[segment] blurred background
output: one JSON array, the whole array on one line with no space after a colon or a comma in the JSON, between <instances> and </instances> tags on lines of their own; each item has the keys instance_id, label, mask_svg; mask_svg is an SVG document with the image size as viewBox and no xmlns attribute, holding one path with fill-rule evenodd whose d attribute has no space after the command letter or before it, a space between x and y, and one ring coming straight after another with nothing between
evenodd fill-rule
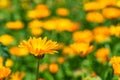
<instances>
[{"instance_id":1,"label":"blurred background","mask_svg":"<svg viewBox=\"0 0 120 80\"><path fill-rule=\"evenodd\" d=\"M119 59L120 51L120 0L0 0L0 66L5 66L10 68L11 72L7 79L8 80L35 80L36 67L37 63L35 57L29 53L26 49L20 48L18 46L22 40L26 40L32 37L43 37L47 36L51 40L56 41L60 44L58 49L58 53L51 55L47 54L40 62L39 71L39 80L119 80L120 70L120 57Z\"/></svg>"}]
</instances>

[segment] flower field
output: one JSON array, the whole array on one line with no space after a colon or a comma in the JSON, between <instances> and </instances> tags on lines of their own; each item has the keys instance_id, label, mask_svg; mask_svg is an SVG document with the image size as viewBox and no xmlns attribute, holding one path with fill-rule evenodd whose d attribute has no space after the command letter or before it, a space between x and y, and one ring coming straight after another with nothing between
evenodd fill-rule
<instances>
[{"instance_id":1,"label":"flower field","mask_svg":"<svg viewBox=\"0 0 120 80\"><path fill-rule=\"evenodd\" d=\"M120 80L120 0L0 0L0 80Z\"/></svg>"}]
</instances>

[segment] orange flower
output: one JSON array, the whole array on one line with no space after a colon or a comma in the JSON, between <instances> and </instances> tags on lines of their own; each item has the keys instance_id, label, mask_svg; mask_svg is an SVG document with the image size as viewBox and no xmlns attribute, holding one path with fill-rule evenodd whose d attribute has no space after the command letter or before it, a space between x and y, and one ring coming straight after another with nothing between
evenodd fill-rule
<instances>
[{"instance_id":1,"label":"orange flower","mask_svg":"<svg viewBox=\"0 0 120 80\"><path fill-rule=\"evenodd\" d=\"M19 48L21 47L13 46L15 47L11 47L9 50L10 54L18 56L24 56L28 55L28 50L24 48Z\"/></svg>"},{"instance_id":2,"label":"orange flower","mask_svg":"<svg viewBox=\"0 0 120 80\"><path fill-rule=\"evenodd\" d=\"M49 71L52 73L57 73L58 71L58 65L59 64L53 63L49 65Z\"/></svg>"},{"instance_id":3,"label":"orange flower","mask_svg":"<svg viewBox=\"0 0 120 80\"><path fill-rule=\"evenodd\" d=\"M76 54L80 55L82 57L86 56L88 54L93 50L93 46L88 43L85 43L81 42L79 43L74 43L70 45L70 46Z\"/></svg>"},{"instance_id":4,"label":"orange flower","mask_svg":"<svg viewBox=\"0 0 120 80\"><path fill-rule=\"evenodd\" d=\"M97 1L92 1L94 2L89 2L84 4L84 10L86 11L90 11L97 10L101 9L100 4L99 6Z\"/></svg>"},{"instance_id":5,"label":"orange flower","mask_svg":"<svg viewBox=\"0 0 120 80\"><path fill-rule=\"evenodd\" d=\"M73 37L74 41L79 42L88 42L88 43L92 41L93 39L93 35L91 31L89 30L85 30L83 31L78 31L73 33Z\"/></svg>"},{"instance_id":6,"label":"orange flower","mask_svg":"<svg viewBox=\"0 0 120 80\"><path fill-rule=\"evenodd\" d=\"M7 59L5 63L6 68L7 67L9 67L13 66L13 61L11 59Z\"/></svg>"},{"instance_id":7,"label":"orange flower","mask_svg":"<svg viewBox=\"0 0 120 80\"><path fill-rule=\"evenodd\" d=\"M111 35L115 35L116 37L120 37L120 25L116 26L112 26L114 25L110 26L110 33Z\"/></svg>"},{"instance_id":8,"label":"orange flower","mask_svg":"<svg viewBox=\"0 0 120 80\"><path fill-rule=\"evenodd\" d=\"M58 51L56 51L56 50L58 46L57 42L54 42L50 40L47 41L47 37L43 38L45 39L39 38L32 37L34 38L29 37L31 38L27 41L23 40L20 44L19 46L22 47L27 48L29 52L35 56L41 56L47 53L51 54Z\"/></svg>"},{"instance_id":9,"label":"orange flower","mask_svg":"<svg viewBox=\"0 0 120 80\"><path fill-rule=\"evenodd\" d=\"M42 72L48 69L48 65L46 64L41 64L39 67L39 71Z\"/></svg>"},{"instance_id":10,"label":"orange flower","mask_svg":"<svg viewBox=\"0 0 120 80\"><path fill-rule=\"evenodd\" d=\"M95 55L98 60L103 63L107 61L108 61L108 57L110 53L109 49L105 48L101 48L99 49L98 49Z\"/></svg>"},{"instance_id":11,"label":"orange flower","mask_svg":"<svg viewBox=\"0 0 120 80\"><path fill-rule=\"evenodd\" d=\"M64 47L63 50L63 54L73 56L74 54L74 52L72 48L70 47Z\"/></svg>"},{"instance_id":12,"label":"orange flower","mask_svg":"<svg viewBox=\"0 0 120 80\"><path fill-rule=\"evenodd\" d=\"M59 57L58 60L59 63L62 64L65 62L65 58L63 57Z\"/></svg>"},{"instance_id":13,"label":"orange flower","mask_svg":"<svg viewBox=\"0 0 120 80\"><path fill-rule=\"evenodd\" d=\"M110 33L109 28L108 28L105 26L102 26L94 28L93 33L94 31L94 38L96 42L101 43L107 41L111 40L110 39Z\"/></svg>"},{"instance_id":14,"label":"orange flower","mask_svg":"<svg viewBox=\"0 0 120 80\"><path fill-rule=\"evenodd\" d=\"M40 36L43 32L44 31L40 28L34 28L30 29L32 35L36 36Z\"/></svg>"},{"instance_id":15,"label":"orange flower","mask_svg":"<svg viewBox=\"0 0 120 80\"><path fill-rule=\"evenodd\" d=\"M25 75L25 73L23 72L17 72L15 73L10 76L11 78L11 80L23 80L23 79Z\"/></svg>"},{"instance_id":16,"label":"orange flower","mask_svg":"<svg viewBox=\"0 0 120 80\"><path fill-rule=\"evenodd\" d=\"M21 21L17 20L18 21L8 22L7 21L6 26L8 29L19 30L17 29L21 29L25 26L24 25Z\"/></svg>"},{"instance_id":17,"label":"orange flower","mask_svg":"<svg viewBox=\"0 0 120 80\"><path fill-rule=\"evenodd\" d=\"M89 12L88 14L87 12L86 19L87 21L92 22L100 23L104 22L104 18L102 14L98 12Z\"/></svg>"},{"instance_id":18,"label":"orange flower","mask_svg":"<svg viewBox=\"0 0 120 80\"><path fill-rule=\"evenodd\" d=\"M56 12L57 14L61 16L65 16L69 15L69 13L68 9L64 8L58 8Z\"/></svg>"},{"instance_id":19,"label":"orange flower","mask_svg":"<svg viewBox=\"0 0 120 80\"><path fill-rule=\"evenodd\" d=\"M8 45L12 44L14 40L12 36L7 34L3 34L5 35L0 36L0 42L4 45Z\"/></svg>"},{"instance_id":20,"label":"orange flower","mask_svg":"<svg viewBox=\"0 0 120 80\"><path fill-rule=\"evenodd\" d=\"M109 8L104 8L102 11L103 16L109 19L117 18L120 17L120 9L112 7L107 7Z\"/></svg>"},{"instance_id":21,"label":"orange flower","mask_svg":"<svg viewBox=\"0 0 120 80\"><path fill-rule=\"evenodd\" d=\"M120 57L119 56L115 56L110 59L110 63L112 64L112 67L114 71L114 74L119 75L120 75Z\"/></svg>"},{"instance_id":22,"label":"orange flower","mask_svg":"<svg viewBox=\"0 0 120 80\"><path fill-rule=\"evenodd\" d=\"M11 70L9 68L5 67L0 67L0 80L2 80L4 78L8 77L11 72Z\"/></svg>"}]
</instances>

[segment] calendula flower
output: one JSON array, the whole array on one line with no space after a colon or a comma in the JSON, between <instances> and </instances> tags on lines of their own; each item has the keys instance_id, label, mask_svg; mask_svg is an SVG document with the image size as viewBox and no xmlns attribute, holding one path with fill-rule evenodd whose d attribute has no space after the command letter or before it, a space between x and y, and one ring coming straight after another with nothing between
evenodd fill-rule
<instances>
[{"instance_id":1,"label":"calendula flower","mask_svg":"<svg viewBox=\"0 0 120 80\"><path fill-rule=\"evenodd\" d=\"M12 71L8 68L3 66L4 67L0 67L0 80L4 79L4 78L8 77L11 72Z\"/></svg>"},{"instance_id":2,"label":"calendula flower","mask_svg":"<svg viewBox=\"0 0 120 80\"><path fill-rule=\"evenodd\" d=\"M94 28L93 32L94 34L94 38L96 42L100 43L105 42L110 40L110 32L108 27L106 26L101 26Z\"/></svg>"},{"instance_id":3,"label":"calendula flower","mask_svg":"<svg viewBox=\"0 0 120 80\"><path fill-rule=\"evenodd\" d=\"M51 63L49 66L49 71L52 73L57 73L59 68L58 66L59 65L55 63Z\"/></svg>"},{"instance_id":4,"label":"calendula flower","mask_svg":"<svg viewBox=\"0 0 120 80\"><path fill-rule=\"evenodd\" d=\"M88 42L88 43L92 41L93 39L93 35L92 31L88 30L83 30L85 31L77 31L73 33L73 40L76 42Z\"/></svg>"},{"instance_id":5,"label":"calendula flower","mask_svg":"<svg viewBox=\"0 0 120 80\"><path fill-rule=\"evenodd\" d=\"M114 74L119 75L120 75L120 57L119 56L115 56L110 59L110 63L112 64L112 67L114 71Z\"/></svg>"},{"instance_id":6,"label":"calendula flower","mask_svg":"<svg viewBox=\"0 0 120 80\"><path fill-rule=\"evenodd\" d=\"M48 64L41 64L39 67L39 71L42 72L48 69Z\"/></svg>"},{"instance_id":7,"label":"calendula flower","mask_svg":"<svg viewBox=\"0 0 120 80\"><path fill-rule=\"evenodd\" d=\"M13 36L7 34L3 34L5 35L0 36L0 42L4 45L8 45L12 44L14 40L13 37Z\"/></svg>"},{"instance_id":8,"label":"calendula flower","mask_svg":"<svg viewBox=\"0 0 120 80\"><path fill-rule=\"evenodd\" d=\"M107 7L109 8L104 8L102 11L103 16L109 19L112 19L120 17L120 9L112 7Z\"/></svg>"},{"instance_id":9,"label":"calendula flower","mask_svg":"<svg viewBox=\"0 0 120 80\"><path fill-rule=\"evenodd\" d=\"M11 80L23 80L24 76L25 78L25 73L24 72L20 72L16 71L18 72L11 74L10 78L11 76Z\"/></svg>"},{"instance_id":10,"label":"calendula flower","mask_svg":"<svg viewBox=\"0 0 120 80\"><path fill-rule=\"evenodd\" d=\"M7 67L9 67L13 66L13 61L11 59L7 59L5 63L6 68Z\"/></svg>"},{"instance_id":11,"label":"calendula flower","mask_svg":"<svg viewBox=\"0 0 120 80\"><path fill-rule=\"evenodd\" d=\"M72 48L68 46L65 46L63 49L63 54L65 55L69 55L73 56L74 54L74 52Z\"/></svg>"},{"instance_id":12,"label":"calendula flower","mask_svg":"<svg viewBox=\"0 0 120 80\"><path fill-rule=\"evenodd\" d=\"M79 42L81 43L74 43L70 45L70 46L76 54L80 55L82 57L86 56L88 54L93 50L94 46L89 44L90 43Z\"/></svg>"},{"instance_id":13,"label":"calendula flower","mask_svg":"<svg viewBox=\"0 0 120 80\"><path fill-rule=\"evenodd\" d=\"M18 47L16 46L12 47L9 49L10 54L17 56L25 56L29 54L27 53L29 53L27 49Z\"/></svg>"},{"instance_id":14,"label":"calendula flower","mask_svg":"<svg viewBox=\"0 0 120 80\"><path fill-rule=\"evenodd\" d=\"M18 21L8 22L6 23L6 27L9 29L18 30L23 28L24 26L24 25L21 21L17 20Z\"/></svg>"},{"instance_id":15,"label":"calendula flower","mask_svg":"<svg viewBox=\"0 0 120 80\"><path fill-rule=\"evenodd\" d=\"M62 64L65 62L65 58L63 57L59 57L58 60L59 63Z\"/></svg>"},{"instance_id":16,"label":"calendula flower","mask_svg":"<svg viewBox=\"0 0 120 80\"><path fill-rule=\"evenodd\" d=\"M110 34L116 36L116 37L120 37L120 25L116 26L112 25L113 26L110 26L109 30L110 28Z\"/></svg>"},{"instance_id":17,"label":"calendula flower","mask_svg":"<svg viewBox=\"0 0 120 80\"><path fill-rule=\"evenodd\" d=\"M102 48L98 49L95 55L98 60L102 63L106 62L107 60L108 62L108 57L110 53L109 49L105 48Z\"/></svg>"},{"instance_id":18,"label":"calendula flower","mask_svg":"<svg viewBox=\"0 0 120 80\"><path fill-rule=\"evenodd\" d=\"M68 9L64 8L58 8L56 11L57 14L61 16L65 16L69 15L69 13Z\"/></svg>"},{"instance_id":19,"label":"calendula flower","mask_svg":"<svg viewBox=\"0 0 120 80\"><path fill-rule=\"evenodd\" d=\"M86 18L86 20L90 22L103 23L104 22L104 18L102 14L98 12L94 12L96 11L87 13Z\"/></svg>"},{"instance_id":20,"label":"calendula flower","mask_svg":"<svg viewBox=\"0 0 120 80\"><path fill-rule=\"evenodd\" d=\"M41 56L45 54L51 54L58 51L56 51L56 50L58 46L57 42L49 40L47 42L47 37L43 38L44 39L40 38L36 38L34 37L32 38L30 37L28 41L24 40L20 43L19 47L23 47L27 49L28 49L29 52L35 56Z\"/></svg>"}]
</instances>

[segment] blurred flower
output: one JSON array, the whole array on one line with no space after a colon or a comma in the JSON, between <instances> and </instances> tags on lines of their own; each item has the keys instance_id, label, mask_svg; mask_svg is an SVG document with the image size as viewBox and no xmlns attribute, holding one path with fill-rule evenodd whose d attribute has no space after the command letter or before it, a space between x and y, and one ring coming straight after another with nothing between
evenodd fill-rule
<instances>
[{"instance_id":1,"label":"blurred flower","mask_svg":"<svg viewBox=\"0 0 120 80\"><path fill-rule=\"evenodd\" d=\"M112 64L112 67L114 71L114 74L119 75L120 75L120 57L119 56L115 56L110 59L110 63Z\"/></svg>"},{"instance_id":2,"label":"blurred flower","mask_svg":"<svg viewBox=\"0 0 120 80\"><path fill-rule=\"evenodd\" d=\"M47 6L48 5L43 4L39 4L39 6L38 4L34 10L28 11L27 16L28 14L28 17L33 19L38 18L45 18L49 16L50 15L50 11Z\"/></svg>"},{"instance_id":3,"label":"blurred flower","mask_svg":"<svg viewBox=\"0 0 120 80\"><path fill-rule=\"evenodd\" d=\"M104 18L102 14L98 12L94 12L96 11L92 12L88 12L86 16L86 20L90 22L103 23L104 22Z\"/></svg>"},{"instance_id":4,"label":"blurred flower","mask_svg":"<svg viewBox=\"0 0 120 80\"><path fill-rule=\"evenodd\" d=\"M36 28L41 28L43 26L43 22L38 20L39 19L36 19L34 20L30 22L29 22L28 26L30 29L33 28L31 29Z\"/></svg>"},{"instance_id":5,"label":"blurred flower","mask_svg":"<svg viewBox=\"0 0 120 80\"><path fill-rule=\"evenodd\" d=\"M77 31L73 33L73 40L77 42L88 42L88 43L92 41L93 39L93 35L92 31L88 30L83 30L85 31Z\"/></svg>"},{"instance_id":6,"label":"blurred flower","mask_svg":"<svg viewBox=\"0 0 120 80\"><path fill-rule=\"evenodd\" d=\"M81 43L74 43L70 45L70 46L76 54L81 55L79 56L84 57L88 54L93 50L94 46L89 44L90 43L79 42Z\"/></svg>"},{"instance_id":7,"label":"blurred flower","mask_svg":"<svg viewBox=\"0 0 120 80\"><path fill-rule=\"evenodd\" d=\"M109 30L110 28L110 33L111 35L115 35L116 37L120 37L120 25L116 26L112 26L114 25L110 26Z\"/></svg>"},{"instance_id":8,"label":"blurred flower","mask_svg":"<svg viewBox=\"0 0 120 80\"><path fill-rule=\"evenodd\" d=\"M38 80L45 80L43 78L39 78Z\"/></svg>"},{"instance_id":9,"label":"blurred flower","mask_svg":"<svg viewBox=\"0 0 120 80\"><path fill-rule=\"evenodd\" d=\"M55 19L50 19L52 20L48 20L44 22L43 27L45 29L51 31L51 30L55 30L57 26L57 20Z\"/></svg>"},{"instance_id":10,"label":"blurred flower","mask_svg":"<svg viewBox=\"0 0 120 80\"><path fill-rule=\"evenodd\" d=\"M67 47L67 46L63 48L63 53L64 55L68 55L73 56L74 54L74 52L72 48L71 47Z\"/></svg>"},{"instance_id":11,"label":"blurred flower","mask_svg":"<svg viewBox=\"0 0 120 80\"><path fill-rule=\"evenodd\" d=\"M44 31L40 28L34 28L30 29L32 35L36 36L40 36L43 32Z\"/></svg>"},{"instance_id":12,"label":"blurred flower","mask_svg":"<svg viewBox=\"0 0 120 80\"><path fill-rule=\"evenodd\" d=\"M59 57L58 60L59 63L62 64L65 62L65 58L63 57Z\"/></svg>"},{"instance_id":13,"label":"blurred flower","mask_svg":"<svg viewBox=\"0 0 120 80\"><path fill-rule=\"evenodd\" d=\"M109 19L117 18L120 17L120 9L112 7L107 7L109 8L104 8L102 11L103 16Z\"/></svg>"},{"instance_id":14,"label":"blurred flower","mask_svg":"<svg viewBox=\"0 0 120 80\"><path fill-rule=\"evenodd\" d=\"M69 12L67 8L58 8L56 11L57 14L61 16L68 16L69 14Z\"/></svg>"},{"instance_id":15,"label":"blurred flower","mask_svg":"<svg viewBox=\"0 0 120 80\"><path fill-rule=\"evenodd\" d=\"M49 71L52 73L57 73L59 68L58 66L59 65L55 63L51 63L49 66Z\"/></svg>"},{"instance_id":16,"label":"blurred flower","mask_svg":"<svg viewBox=\"0 0 120 80\"><path fill-rule=\"evenodd\" d=\"M92 1L92 2L85 3L83 8L84 8L85 11L89 11L98 10L101 8L99 4L98 6L98 3L96 1Z\"/></svg>"},{"instance_id":17,"label":"blurred flower","mask_svg":"<svg viewBox=\"0 0 120 80\"><path fill-rule=\"evenodd\" d=\"M110 40L110 33L109 28L108 28L105 26L100 26L95 28L94 27L93 33L94 31L94 38L96 42L100 43L105 42Z\"/></svg>"},{"instance_id":18,"label":"blurred flower","mask_svg":"<svg viewBox=\"0 0 120 80\"><path fill-rule=\"evenodd\" d=\"M55 53L53 52L58 52L56 50L58 46L57 42L56 42L49 40L47 42L47 37L43 38L45 39L39 38L32 37L34 38L29 37L31 38L27 41L23 40L20 44L19 46L22 47L27 48L29 52L35 56L41 56L47 53L50 54Z\"/></svg>"},{"instance_id":19,"label":"blurred flower","mask_svg":"<svg viewBox=\"0 0 120 80\"><path fill-rule=\"evenodd\" d=\"M14 39L11 35L6 34L2 34L4 35L0 36L0 42L4 45L9 45L13 43Z\"/></svg>"},{"instance_id":20,"label":"blurred flower","mask_svg":"<svg viewBox=\"0 0 120 80\"><path fill-rule=\"evenodd\" d=\"M39 67L39 71L42 72L48 69L48 64L41 64Z\"/></svg>"},{"instance_id":21,"label":"blurred flower","mask_svg":"<svg viewBox=\"0 0 120 80\"><path fill-rule=\"evenodd\" d=\"M0 80L2 80L7 77L8 77L11 72L11 70L9 68L5 67L0 67Z\"/></svg>"},{"instance_id":22,"label":"blurred flower","mask_svg":"<svg viewBox=\"0 0 120 80\"><path fill-rule=\"evenodd\" d=\"M117 0L115 5L120 8L120 0Z\"/></svg>"},{"instance_id":23,"label":"blurred flower","mask_svg":"<svg viewBox=\"0 0 120 80\"><path fill-rule=\"evenodd\" d=\"M5 63L6 68L7 67L9 67L13 66L13 61L11 59L7 59Z\"/></svg>"},{"instance_id":24,"label":"blurred flower","mask_svg":"<svg viewBox=\"0 0 120 80\"><path fill-rule=\"evenodd\" d=\"M24 26L24 25L21 21L17 20L18 21L8 22L6 23L6 27L9 29L18 30L23 28Z\"/></svg>"},{"instance_id":25,"label":"blurred flower","mask_svg":"<svg viewBox=\"0 0 120 80\"><path fill-rule=\"evenodd\" d=\"M25 73L24 72L20 72L16 71L18 72L12 73L10 77L11 77L11 80L23 80L24 76L25 78Z\"/></svg>"},{"instance_id":26,"label":"blurred flower","mask_svg":"<svg viewBox=\"0 0 120 80\"><path fill-rule=\"evenodd\" d=\"M3 65L3 59L1 55L0 57L0 67L4 66Z\"/></svg>"},{"instance_id":27,"label":"blurred flower","mask_svg":"<svg viewBox=\"0 0 120 80\"><path fill-rule=\"evenodd\" d=\"M95 55L98 60L102 63L109 61L108 60L109 55L110 53L109 49L105 48L101 48L99 49L98 49Z\"/></svg>"},{"instance_id":28,"label":"blurred flower","mask_svg":"<svg viewBox=\"0 0 120 80\"><path fill-rule=\"evenodd\" d=\"M29 53L27 49L18 47L16 46L12 47L9 49L10 54L18 56L25 56L29 54L27 53Z\"/></svg>"},{"instance_id":29,"label":"blurred flower","mask_svg":"<svg viewBox=\"0 0 120 80\"><path fill-rule=\"evenodd\" d=\"M10 5L10 1L8 0L0 0L0 9L3 8L9 7Z\"/></svg>"}]
</instances>

